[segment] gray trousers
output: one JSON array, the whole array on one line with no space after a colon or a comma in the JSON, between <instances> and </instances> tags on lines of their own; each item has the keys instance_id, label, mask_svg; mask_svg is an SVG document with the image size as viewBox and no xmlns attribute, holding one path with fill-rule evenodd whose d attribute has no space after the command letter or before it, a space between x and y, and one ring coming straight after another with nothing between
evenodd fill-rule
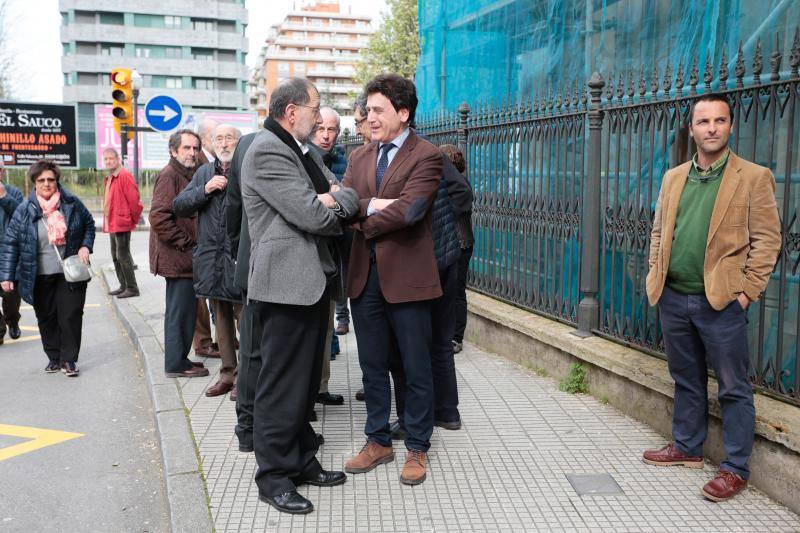
<instances>
[{"instance_id":1,"label":"gray trousers","mask_svg":"<svg viewBox=\"0 0 800 533\"><path fill-rule=\"evenodd\" d=\"M120 287L138 291L138 287L134 272L134 264L130 249L130 242L131 232L110 233L111 255Z\"/></svg>"}]
</instances>

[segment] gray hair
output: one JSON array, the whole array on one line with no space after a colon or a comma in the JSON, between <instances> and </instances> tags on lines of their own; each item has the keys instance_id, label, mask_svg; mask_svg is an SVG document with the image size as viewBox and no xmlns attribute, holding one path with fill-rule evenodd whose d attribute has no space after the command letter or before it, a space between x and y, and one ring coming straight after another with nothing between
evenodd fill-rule
<instances>
[{"instance_id":1,"label":"gray hair","mask_svg":"<svg viewBox=\"0 0 800 533\"><path fill-rule=\"evenodd\" d=\"M118 152L115 148L111 147L108 147L103 150L103 155L104 155L108 153L113 153L116 158L119 159L119 157L120 157Z\"/></svg>"},{"instance_id":2,"label":"gray hair","mask_svg":"<svg viewBox=\"0 0 800 533\"><path fill-rule=\"evenodd\" d=\"M361 93L357 98L354 103L353 108L354 111L359 111L362 117L366 117L368 113L366 108L367 102L367 93Z\"/></svg>"},{"instance_id":3,"label":"gray hair","mask_svg":"<svg viewBox=\"0 0 800 533\"><path fill-rule=\"evenodd\" d=\"M193 130L184 128L177 131L170 135L168 143L168 146L170 153L175 152L177 153L181 143L182 137L185 134L194 136L198 141L199 145L202 146L202 141L199 135L195 132Z\"/></svg>"},{"instance_id":4,"label":"gray hair","mask_svg":"<svg viewBox=\"0 0 800 533\"><path fill-rule=\"evenodd\" d=\"M309 92L312 90L317 91L316 87L308 79L295 77L287 80L274 89L270 97L269 112L269 118L276 120L284 118L286 108L289 104L302 105L306 105L310 100Z\"/></svg>"},{"instance_id":5,"label":"gray hair","mask_svg":"<svg viewBox=\"0 0 800 533\"><path fill-rule=\"evenodd\" d=\"M325 106L320 108L321 115L323 111L329 112L333 114L335 116L337 129L340 129L341 118L339 114L336 110L331 107L327 106Z\"/></svg>"},{"instance_id":6,"label":"gray hair","mask_svg":"<svg viewBox=\"0 0 800 533\"><path fill-rule=\"evenodd\" d=\"M219 124L218 122L212 119L204 119L199 123L197 132L201 139L205 137L207 133L212 132Z\"/></svg>"}]
</instances>

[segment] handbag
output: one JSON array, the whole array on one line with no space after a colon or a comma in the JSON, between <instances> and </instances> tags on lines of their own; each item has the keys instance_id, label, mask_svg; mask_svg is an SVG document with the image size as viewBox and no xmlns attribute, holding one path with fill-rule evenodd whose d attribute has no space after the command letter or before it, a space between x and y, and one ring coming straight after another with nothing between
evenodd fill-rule
<instances>
[{"instance_id":1,"label":"handbag","mask_svg":"<svg viewBox=\"0 0 800 533\"><path fill-rule=\"evenodd\" d=\"M91 279L92 275L87 265L83 263L77 255L75 255L62 259L57 247L54 243L53 245L56 253L63 270L64 275L67 282L74 283L88 281Z\"/></svg>"}]
</instances>

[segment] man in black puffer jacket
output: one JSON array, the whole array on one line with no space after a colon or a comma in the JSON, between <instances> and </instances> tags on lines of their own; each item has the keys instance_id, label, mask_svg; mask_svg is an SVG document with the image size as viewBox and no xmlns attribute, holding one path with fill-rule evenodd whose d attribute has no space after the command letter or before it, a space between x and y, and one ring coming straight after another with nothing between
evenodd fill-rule
<instances>
[{"instance_id":1,"label":"man in black puffer jacket","mask_svg":"<svg viewBox=\"0 0 800 533\"><path fill-rule=\"evenodd\" d=\"M226 229L227 218L225 213L227 178L236 145L241 133L231 126L222 124L216 127L213 136L216 154L215 161L204 164L195 173L190 184L173 200L173 211L177 217L190 217L198 212L197 244L194 249L192 269L196 295L210 300L216 316L216 330L222 362L218 382L207 389L205 394L210 397L222 395L234 389L237 370L235 320L242 301L242 291L234 285L234 274L235 266L231 251L231 242Z\"/></svg>"}]
</instances>

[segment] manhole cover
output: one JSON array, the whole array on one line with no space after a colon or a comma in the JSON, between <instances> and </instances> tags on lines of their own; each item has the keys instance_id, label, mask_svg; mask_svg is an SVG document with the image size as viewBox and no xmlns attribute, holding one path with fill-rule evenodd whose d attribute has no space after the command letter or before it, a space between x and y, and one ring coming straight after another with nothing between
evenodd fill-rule
<instances>
[{"instance_id":1,"label":"manhole cover","mask_svg":"<svg viewBox=\"0 0 800 533\"><path fill-rule=\"evenodd\" d=\"M573 488L579 496L590 495L614 495L623 494L623 491L612 476L608 474L565 474Z\"/></svg>"}]
</instances>

